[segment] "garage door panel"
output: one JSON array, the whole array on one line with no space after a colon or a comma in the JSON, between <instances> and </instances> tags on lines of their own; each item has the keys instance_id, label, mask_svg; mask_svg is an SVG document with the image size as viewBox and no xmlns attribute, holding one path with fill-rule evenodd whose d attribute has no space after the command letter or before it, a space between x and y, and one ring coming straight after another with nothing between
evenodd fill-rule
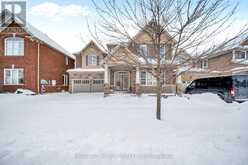
<instances>
[{"instance_id":1,"label":"garage door panel","mask_svg":"<svg viewBox=\"0 0 248 165\"><path fill-rule=\"evenodd\" d=\"M78 85L74 86L74 87L73 91L77 93L82 92L90 92L90 86L84 85Z\"/></svg>"},{"instance_id":2,"label":"garage door panel","mask_svg":"<svg viewBox=\"0 0 248 165\"><path fill-rule=\"evenodd\" d=\"M82 79L84 80L74 80L73 86L73 90L75 93L82 92L90 92L90 80L86 80Z\"/></svg>"},{"instance_id":3,"label":"garage door panel","mask_svg":"<svg viewBox=\"0 0 248 165\"><path fill-rule=\"evenodd\" d=\"M91 87L92 92L102 92L104 89L104 80L93 80L92 85L92 89Z\"/></svg>"},{"instance_id":4,"label":"garage door panel","mask_svg":"<svg viewBox=\"0 0 248 165\"><path fill-rule=\"evenodd\" d=\"M74 93L85 92L103 92L104 88L104 80L100 80L96 79L92 80L87 80L84 79L80 80L73 80L73 91Z\"/></svg>"}]
</instances>

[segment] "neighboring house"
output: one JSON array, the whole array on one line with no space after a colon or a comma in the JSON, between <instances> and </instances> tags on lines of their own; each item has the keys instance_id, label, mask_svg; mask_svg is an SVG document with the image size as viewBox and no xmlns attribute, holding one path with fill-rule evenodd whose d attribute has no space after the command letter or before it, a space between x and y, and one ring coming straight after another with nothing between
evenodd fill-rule
<instances>
[{"instance_id":1,"label":"neighboring house","mask_svg":"<svg viewBox=\"0 0 248 165\"><path fill-rule=\"evenodd\" d=\"M23 26L21 19L15 18L12 17L11 13L7 12L8 15L4 17L9 17L8 22L5 22L5 26L0 29L0 90L3 92L14 92L16 89L21 88L29 89L39 94L41 87L41 83L46 84L46 91L51 92L59 91L64 90L68 90L68 74L66 70L74 67L74 56L68 52L45 34L41 32L37 29L31 25L27 23L26 26Z\"/></svg>"},{"instance_id":2,"label":"neighboring house","mask_svg":"<svg viewBox=\"0 0 248 165\"><path fill-rule=\"evenodd\" d=\"M200 63L194 68L187 72L183 75L183 81L188 81L188 82L198 78L203 78L207 77L220 76L230 75L237 74L248 74L248 38L244 39L237 39L239 40L236 44L232 45L231 43L231 48L225 48L225 50L219 52L202 59ZM246 38L243 36L239 37L242 38Z\"/></svg>"},{"instance_id":3,"label":"neighboring house","mask_svg":"<svg viewBox=\"0 0 248 165\"><path fill-rule=\"evenodd\" d=\"M130 42L120 45L112 44L108 44L108 54L92 41L83 48L83 50L76 54L76 69L68 70L70 77L70 90L72 93L77 92L101 92L105 91L107 93L114 91L124 91L136 93L152 93L156 91L156 80L149 71L154 66L145 64L143 60L140 57L140 53L144 53L152 59L154 55L154 51L151 39L144 31L140 31ZM175 92L176 74L176 66L174 65L167 66L168 70L165 71L164 76L163 92ZM170 40L168 34L164 33L162 37L160 53L166 53L166 60L171 60L172 47L172 43L165 45Z\"/></svg>"}]
</instances>

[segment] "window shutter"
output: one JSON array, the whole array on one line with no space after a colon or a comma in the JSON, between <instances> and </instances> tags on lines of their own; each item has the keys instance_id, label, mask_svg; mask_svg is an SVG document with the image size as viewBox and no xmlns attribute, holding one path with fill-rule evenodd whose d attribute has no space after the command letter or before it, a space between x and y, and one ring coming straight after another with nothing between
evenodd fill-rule
<instances>
[{"instance_id":1,"label":"window shutter","mask_svg":"<svg viewBox=\"0 0 248 165\"><path fill-rule=\"evenodd\" d=\"M97 65L99 65L99 56L97 56Z\"/></svg>"},{"instance_id":2,"label":"window shutter","mask_svg":"<svg viewBox=\"0 0 248 165\"><path fill-rule=\"evenodd\" d=\"M86 56L86 66L88 66L88 56Z\"/></svg>"}]
</instances>

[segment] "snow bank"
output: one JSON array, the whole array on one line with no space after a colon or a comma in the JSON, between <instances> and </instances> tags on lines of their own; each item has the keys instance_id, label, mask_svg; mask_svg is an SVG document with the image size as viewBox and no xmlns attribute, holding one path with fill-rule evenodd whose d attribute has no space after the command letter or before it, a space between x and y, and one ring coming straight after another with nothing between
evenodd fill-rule
<instances>
[{"instance_id":1,"label":"snow bank","mask_svg":"<svg viewBox=\"0 0 248 165\"><path fill-rule=\"evenodd\" d=\"M17 89L15 92L15 94L29 95L35 95L35 92L32 91L28 89Z\"/></svg>"},{"instance_id":2,"label":"snow bank","mask_svg":"<svg viewBox=\"0 0 248 165\"><path fill-rule=\"evenodd\" d=\"M15 93L16 94L30 95L35 95L35 92L32 91L27 89L17 89Z\"/></svg>"},{"instance_id":3,"label":"snow bank","mask_svg":"<svg viewBox=\"0 0 248 165\"><path fill-rule=\"evenodd\" d=\"M173 96L166 99L162 99L162 112L163 120L159 121L155 120L155 107L156 97L152 96L143 96L139 97L128 94L117 94L104 98L102 94L75 94L61 93L59 94L52 94L30 97L26 97L22 95L0 95L0 164L6 165L26 164L24 165L41 164L52 165L56 164L63 165L78 165L85 164L90 165L101 164L114 165L118 164L139 165L163 164L174 165L194 165L205 164L218 165L222 164L235 165L245 165L248 160L247 152L248 144L248 122L247 118L248 114L248 103L240 104L237 103L227 104L213 94L189 95L182 97Z\"/></svg>"}]
</instances>

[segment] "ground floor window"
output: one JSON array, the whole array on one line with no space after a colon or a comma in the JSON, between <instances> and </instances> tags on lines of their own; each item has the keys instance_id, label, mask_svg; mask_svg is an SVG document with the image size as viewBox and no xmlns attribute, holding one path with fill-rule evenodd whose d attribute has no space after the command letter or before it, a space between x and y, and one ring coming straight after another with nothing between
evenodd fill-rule
<instances>
[{"instance_id":1,"label":"ground floor window","mask_svg":"<svg viewBox=\"0 0 248 165\"><path fill-rule=\"evenodd\" d=\"M23 85L24 83L24 69L4 69L4 84L7 85Z\"/></svg>"},{"instance_id":2,"label":"ground floor window","mask_svg":"<svg viewBox=\"0 0 248 165\"><path fill-rule=\"evenodd\" d=\"M142 71L141 74L141 85L153 86L156 85L156 79L150 72Z\"/></svg>"}]
</instances>

